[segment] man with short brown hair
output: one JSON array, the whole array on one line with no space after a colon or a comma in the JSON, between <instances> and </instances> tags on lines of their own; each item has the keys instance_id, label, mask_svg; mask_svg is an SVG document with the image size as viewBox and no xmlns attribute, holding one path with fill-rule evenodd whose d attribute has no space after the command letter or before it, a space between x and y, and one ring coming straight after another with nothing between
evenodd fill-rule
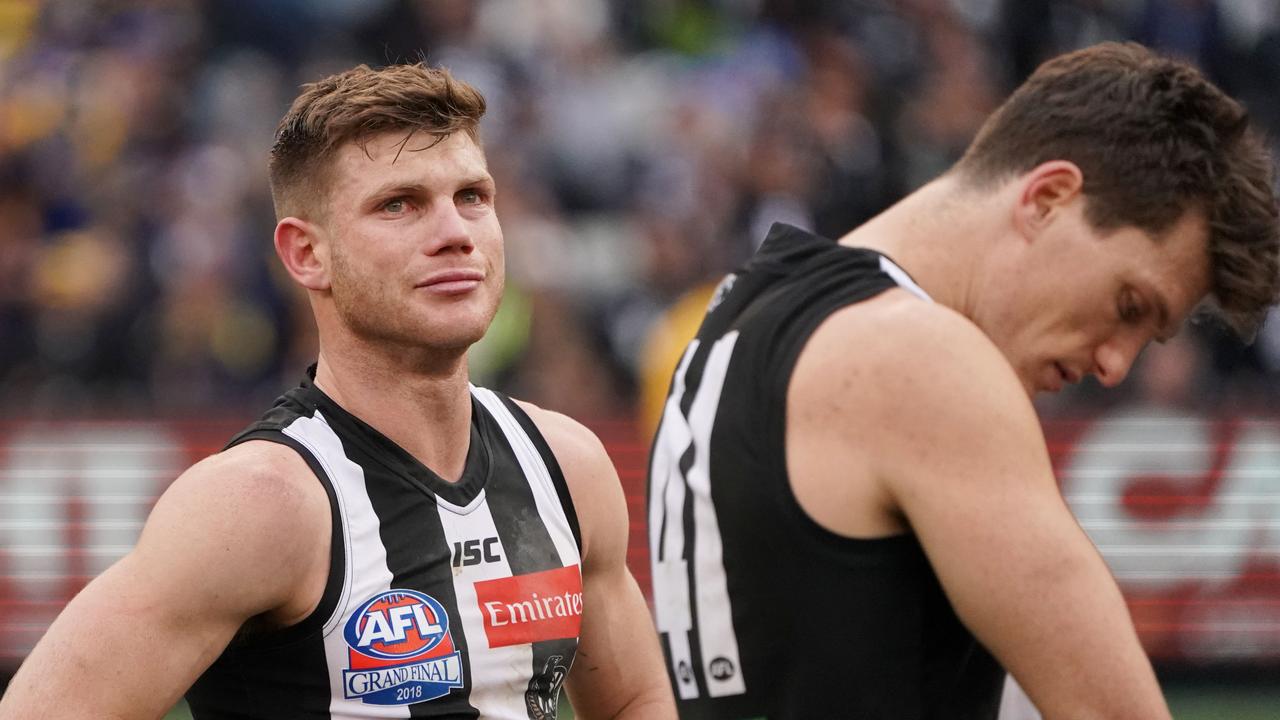
<instances>
[{"instance_id":1,"label":"man with short brown hair","mask_svg":"<svg viewBox=\"0 0 1280 720\"><path fill-rule=\"evenodd\" d=\"M308 86L281 122L271 160L276 252L292 278L308 292L319 330L319 362L257 422L178 478L159 500L135 548L73 599L16 675L0 710L1 717L158 717L186 691L195 718L500 717L554 719L563 682L581 717L666 718L675 716L644 602L625 564L628 524L624 497L609 458L595 435L568 418L468 384L467 349L485 333L503 292L503 241L494 206L496 191L477 135L483 97L445 71L414 65L375 70L362 66Z\"/></svg>"},{"instance_id":2,"label":"man with short brown hair","mask_svg":"<svg viewBox=\"0 0 1280 720\"><path fill-rule=\"evenodd\" d=\"M859 718L863 720L994 719L1007 667L1046 718L1166 719L1169 714L1118 587L1058 492L1030 396L1093 375L1107 387L1120 383L1147 342L1170 337L1207 295L1231 324L1249 335L1280 290L1280 239L1269 159L1242 108L1192 68L1134 45L1104 44L1045 63L988 121L958 166L836 242L777 224L752 260L724 280L676 370L654 446L650 477L649 523L656 621L682 718Z\"/></svg>"}]
</instances>

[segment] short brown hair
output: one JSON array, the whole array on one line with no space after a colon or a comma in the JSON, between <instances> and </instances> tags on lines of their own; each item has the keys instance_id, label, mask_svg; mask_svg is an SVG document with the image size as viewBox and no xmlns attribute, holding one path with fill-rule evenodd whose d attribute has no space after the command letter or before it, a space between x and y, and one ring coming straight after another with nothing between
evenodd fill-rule
<instances>
[{"instance_id":1,"label":"short brown hair","mask_svg":"<svg viewBox=\"0 0 1280 720\"><path fill-rule=\"evenodd\" d=\"M1135 43L1106 43L1053 58L1040 66L985 123L956 168L967 180L985 184L1025 172L1048 160L1070 160L1082 169L1088 221L1101 231L1133 226L1157 237L1193 208L1204 212L1210 227L1211 293L1224 319L1243 336L1250 337L1269 306L1280 300L1280 247L1272 163L1261 137L1249 127L1247 111L1188 64L1161 56Z\"/></svg>"},{"instance_id":2,"label":"short brown hair","mask_svg":"<svg viewBox=\"0 0 1280 720\"><path fill-rule=\"evenodd\" d=\"M408 136L419 131L432 135L438 141L461 129L479 143L478 123L486 108L485 99L472 86L451 76L448 70L418 63L373 69L365 64L306 85L279 123L268 164L273 200L278 218L286 215L322 211L328 185L329 162L335 149L349 141L360 142L377 133L404 129Z\"/></svg>"}]
</instances>

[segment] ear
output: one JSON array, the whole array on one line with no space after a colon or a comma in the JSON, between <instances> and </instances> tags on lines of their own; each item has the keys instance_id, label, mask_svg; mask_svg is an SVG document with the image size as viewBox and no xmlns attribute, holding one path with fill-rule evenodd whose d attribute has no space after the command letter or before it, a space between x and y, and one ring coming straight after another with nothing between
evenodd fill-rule
<instances>
[{"instance_id":1,"label":"ear","mask_svg":"<svg viewBox=\"0 0 1280 720\"><path fill-rule=\"evenodd\" d=\"M274 244L277 254L285 268L295 281L308 290L322 291L330 289L330 280L328 266L328 249L323 242L327 239L322 228L313 223L291 216L281 219L277 224L274 235Z\"/></svg>"},{"instance_id":2,"label":"ear","mask_svg":"<svg viewBox=\"0 0 1280 720\"><path fill-rule=\"evenodd\" d=\"M1056 160L1043 163L1022 176L1019 185L1020 189L1014 213L1014 223L1020 234L1028 240L1032 240L1051 224L1062 209L1083 196L1083 175L1079 167L1070 161Z\"/></svg>"}]
</instances>

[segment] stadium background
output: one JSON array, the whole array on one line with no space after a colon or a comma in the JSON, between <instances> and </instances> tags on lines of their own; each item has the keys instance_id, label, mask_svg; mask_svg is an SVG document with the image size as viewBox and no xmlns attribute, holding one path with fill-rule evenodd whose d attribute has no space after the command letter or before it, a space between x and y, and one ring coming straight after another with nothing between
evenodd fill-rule
<instances>
[{"instance_id":1,"label":"stadium background","mask_svg":"<svg viewBox=\"0 0 1280 720\"><path fill-rule=\"evenodd\" d=\"M631 566L647 589L648 567L640 521L648 434L677 349L693 331L708 283L749 255L771 221L786 221L837 236L948 167L1001 98L1046 56L1106 39L1133 39L1191 59L1245 103L1271 137L1280 137L1280 14L1275 0L466 0L120 0L109 2L0 0L0 680L13 670L67 598L131 546L155 495L186 465L212 450L298 378L315 353L308 308L275 265L265 161L275 123L301 83L360 62L379 64L423 58L446 66L484 91L490 106L483 128L508 247L509 293L490 337L473 354L476 380L583 419L603 436L627 486L633 515ZM1152 347L1119 391L1086 385L1039 404L1064 493L1115 571L1178 718L1280 718L1280 318L1272 318L1252 348L1203 323L1167 346Z\"/></svg>"}]
</instances>

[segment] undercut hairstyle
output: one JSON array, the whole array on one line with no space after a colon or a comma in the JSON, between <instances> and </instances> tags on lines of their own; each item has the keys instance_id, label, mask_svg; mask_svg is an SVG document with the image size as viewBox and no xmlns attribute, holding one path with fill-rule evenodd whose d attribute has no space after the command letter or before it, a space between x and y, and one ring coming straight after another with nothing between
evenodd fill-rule
<instances>
[{"instance_id":1,"label":"undercut hairstyle","mask_svg":"<svg viewBox=\"0 0 1280 720\"><path fill-rule=\"evenodd\" d=\"M348 142L363 144L371 136L389 131L404 131L406 144L416 133L424 133L438 142L461 130L480 144L478 123L487 106L478 90L451 75L448 70L419 63L375 68L363 65L306 85L278 124L269 162L269 178L277 219L292 215L306 218L322 216L326 211L334 151Z\"/></svg>"},{"instance_id":2,"label":"undercut hairstyle","mask_svg":"<svg viewBox=\"0 0 1280 720\"><path fill-rule=\"evenodd\" d=\"M987 120L955 169L965 181L982 187L1002 182L1052 160L1068 160L1082 169L1087 220L1101 232L1132 226L1159 238L1190 210L1202 211L1208 222L1212 301L1224 321L1246 340L1252 337L1268 308L1280 299L1280 244L1272 162L1262 138L1251 128L1246 110L1188 64L1161 56L1135 43L1105 43L1050 59L1039 67Z\"/></svg>"}]
</instances>

